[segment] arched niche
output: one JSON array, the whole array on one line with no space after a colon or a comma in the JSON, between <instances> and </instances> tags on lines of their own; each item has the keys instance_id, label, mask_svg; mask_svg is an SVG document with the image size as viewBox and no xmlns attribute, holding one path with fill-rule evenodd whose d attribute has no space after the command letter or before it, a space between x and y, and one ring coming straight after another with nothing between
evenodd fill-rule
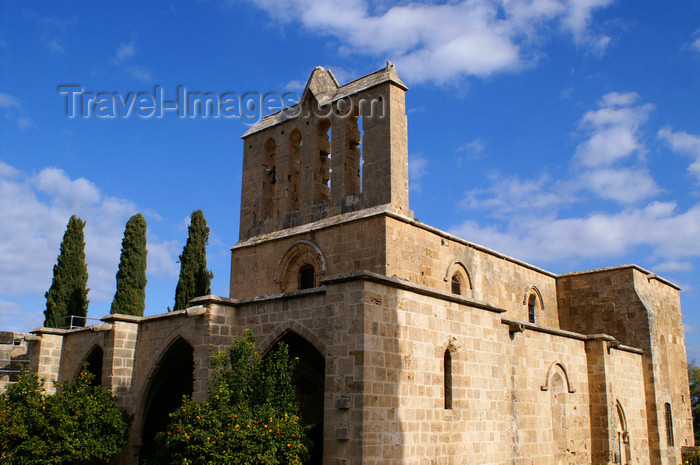
<instances>
[{"instance_id":1,"label":"arched niche","mask_svg":"<svg viewBox=\"0 0 700 465\"><path fill-rule=\"evenodd\" d=\"M613 445L613 463L626 464L630 463L632 461L631 454L630 439L626 416L624 409L620 401L618 399L615 404L616 406L616 414L613 418L614 426L615 441Z\"/></svg>"},{"instance_id":2,"label":"arched niche","mask_svg":"<svg viewBox=\"0 0 700 465\"><path fill-rule=\"evenodd\" d=\"M320 281L327 273L326 259L318 246L309 241L301 240L290 245L279 260L275 270L275 283L278 285L281 292L295 290L301 288L301 278L300 273L307 272L309 264L313 269L314 287L316 287Z\"/></svg>"},{"instance_id":3,"label":"arched niche","mask_svg":"<svg viewBox=\"0 0 700 465\"><path fill-rule=\"evenodd\" d=\"M449 264L443 279L447 284L450 292L460 295L469 297L473 297L473 289L471 276L465 264L461 261L457 259L453 259ZM456 292L455 287L455 278L459 284L459 292Z\"/></svg>"},{"instance_id":4,"label":"arched niche","mask_svg":"<svg viewBox=\"0 0 700 465\"><path fill-rule=\"evenodd\" d=\"M325 359L322 353L308 340L293 330L288 329L281 334L270 346L265 352L265 356L277 349L279 344L284 342L288 347L290 359L298 361L292 376L292 382L295 387L298 401L301 407L301 416L305 423L312 426L308 434L313 443L310 459L303 465L322 465L323 459L324 400L325 386Z\"/></svg>"},{"instance_id":5,"label":"arched niche","mask_svg":"<svg viewBox=\"0 0 700 465\"><path fill-rule=\"evenodd\" d=\"M549 391L551 387L551 379L555 373L560 373L560 374L565 382L567 392L572 394L576 392L570 381L568 373L565 367L562 363L558 362L552 362L548 368L546 377L545 384L541 386L541 391Z\"/></svg>"},{"instance_id":6,"label":"arched niche","mask_svg":"<svg viewBox=\"0 0 700 465\"><path fill-rule=\"evenodd\" d=\"M567 412L566 410L567 398L566 399L568 380L565 381L565 374L560 370L555 370L549 380L552 439L552 448L554 463L556 465L564 465L569 462L566 461L568 437L567 436Z\"/></svg>"},{"instance_id":7,"label":"arched niche","mask_svg":"<svg viewBox=\"0 0 700 465\"><path fill-rule=\"evenodd\" d=\"M181 406L183 396L191 396L193 392L194 349L183 337L177 337L163 353L149 378L145 392L145 399L143 419L141 426L141 441L142 445L139 456L139 463L142 464L153 455L155 448L154 440L157 433L165 429L169 421L169 414Z\"/></svg>"}]
</instances>

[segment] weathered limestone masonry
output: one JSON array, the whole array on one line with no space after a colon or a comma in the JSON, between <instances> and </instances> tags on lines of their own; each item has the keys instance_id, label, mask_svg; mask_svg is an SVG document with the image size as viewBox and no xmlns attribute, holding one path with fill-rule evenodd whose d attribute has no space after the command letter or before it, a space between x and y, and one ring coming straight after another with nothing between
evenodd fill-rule
<instances>
[{"instance_id":1,"label":"weathered limestone masonry","mask_svg":"<svg viewBox=\"0 0 700 465\"><path fill-rule=\"evenodd\" d=\"M264 353L283 340L301 361L293 381L307 397L301 414L313 426L314 454L310 464L337 465L599 465L603 463L646 465L679 465L682 447L692 445L693 439L684 337L678 287L634 265L561 275L549 272L417 222L409 208L405 87L390 62L386 68L341 86L329 70L314 69L298 106L268 117L245 133L239 241L232 248L229 297L207 296L193 300L187 310L145 317L109 315L98 325L76 329L38 329L26 336L31 369L50 380L72 378L85 362L134 418L127 449L117 461L123 465L140 463L152 453L154 437L185 393L202 400L206 394L211 357L247 329L253 330Z\"/></svg>"},{"instance_id":2,"label":"weathered limestone masonry","mask_svg":"<svg viewBox=\"0 0 700 465\"><path fill-rule=\"evenodd\" d=\"M27 345L23 334L19 333L0 331L0 392L2 392L8 384L15 381L21 368L27 364Z\"/></svg>"}]
</instances>

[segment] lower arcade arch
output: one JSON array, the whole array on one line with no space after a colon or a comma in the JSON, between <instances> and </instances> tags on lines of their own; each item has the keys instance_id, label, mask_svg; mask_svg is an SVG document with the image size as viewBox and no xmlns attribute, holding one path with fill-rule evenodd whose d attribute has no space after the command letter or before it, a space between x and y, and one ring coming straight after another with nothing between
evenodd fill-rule
<instances>
[{"instance_id":1,"label":"lower arcade arch","mask_svg":"<svg viewBox=\"0 0 700 465\"><path fill-rule=\"evenodd\" d=\"M86 366L86 370L93 375L92 386L102 385L102 380L103 362L104 354L103 350L99 345L95 345L90 351L79 368L79 373L83 371L83 366Z\"/></svg>"},{"instance_id":2,"label":"lower arcade arch","mask_svg":"<svg viewBox=\"0 0 700 465\"><path fill-rule=\"evenodd\" d=\"M287 345L289 349L289 357L298 361L292 377L292 382L295 387L298 400L301 406L301 416L305 423L312 425L309 436L313 443L310 459L303 465L321 465L323 461L323 436L324 414L325 370L325 360L322 354L306 339L294 332L288 330L273 344L266 354L270 353L278 348L279 342Z\"/></svg>"},{"instance_id":3,"label":"lower arcade arch","mask_svg":"<svg viewBox=\"0 0 700 465\"><path fill-rule=\"evenodd\" d=\"M146 392L146 399L141 434L141 447L139 455L139 464L142 464L152 456L155 450L155 437L157 433L165 429L169 421L169 414L181 406L183 395L191 396L193 392L194 351L192 346L182 338L177 338L165 352L156 366L150 379Z\"/></svg>"}]
</instances>

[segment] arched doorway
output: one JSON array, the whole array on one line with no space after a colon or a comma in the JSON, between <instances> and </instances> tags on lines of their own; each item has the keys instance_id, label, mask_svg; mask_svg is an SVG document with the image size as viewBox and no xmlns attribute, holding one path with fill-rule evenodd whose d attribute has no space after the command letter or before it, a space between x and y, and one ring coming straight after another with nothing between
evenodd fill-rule
<instances>
[{"instance_id":1,"label":"arched doorway","mask_svg":"<svg viewBox=\"0 0 700 465\"><path fill-rule=\"evenodd\" d=\"M152 375L147 392L141 436L142 445L139 456L139 463L143 464L145 460L152 456L155 446L154 442L156 434L165 429L169 421L169 414L181 406L183 395L191 396L193 391L193 375L194 363L192 346L183 339L179 338L173 342L161 358Z\"/></svg>"},{"instance_id":2,"label":"arched doorway","mask_svg":"<svg viewBox=\"0 0 700 465\"><path fill-rule=\"evenodd\" d=\"M85 359L84 363L87 364L87 371L92 374L94 378L92 382L93 386L102 385L103 357L103 349L99 345L95 345ZM80 370L82 370L82 366L81 364Z\"/></svg>"},{"instance_id":3,"label":"arched doorway","mask_svg":"<svg viewBox=\"0 0 700 465\"><path fill-rule=\"evenodd\" d=\"M325 361L323 355L308 341L294 332L286 332L271 349L270 352L276 350L279 343L283 341L289 348L289 355L291 359L298 358L298 363L293 374L292 381L296 389L297 397L301 405L301 416L305 423L312 425L309 435L313 443L311 458L305 465L321 465L323 460L323 433L325 378Z\"/></svg>"}]
</instances>

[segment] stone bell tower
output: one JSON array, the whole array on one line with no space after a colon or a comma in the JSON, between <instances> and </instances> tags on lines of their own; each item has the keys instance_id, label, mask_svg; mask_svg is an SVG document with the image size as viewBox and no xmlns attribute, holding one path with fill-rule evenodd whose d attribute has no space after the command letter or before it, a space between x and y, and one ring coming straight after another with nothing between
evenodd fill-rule
<instances>
[{"instance_id":1,"label":"stone bell tower","mask_svg":"<svg viewBox=\"0 0 700 465\"><path fill-rule=\"evenodd\" d=\"M399 78L393 65L388 61L386 68L341 86L331 72L319 66L312 72L298 105L267 117L244 134L244 154L240 228L240 240L316 221L344 213L387 204L396 213L409 215L408 200L407 120L405 110L405 85Z\"/></svg>"}]
</instances>

